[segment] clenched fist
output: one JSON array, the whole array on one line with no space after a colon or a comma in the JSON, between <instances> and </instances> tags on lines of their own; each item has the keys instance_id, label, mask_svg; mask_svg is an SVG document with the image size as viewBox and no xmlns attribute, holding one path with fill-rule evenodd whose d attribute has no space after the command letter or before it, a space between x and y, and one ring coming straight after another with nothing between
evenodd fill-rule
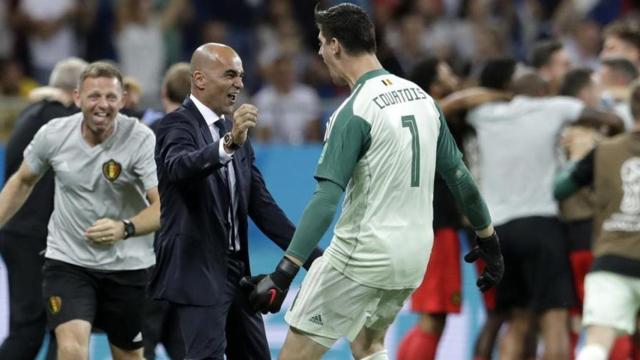
<instances>
[{"instance_id":1,"label":"clenched fist","mask_svg":"<svg viewBox=\"0 0 640 360\"><path fill-rule=\"evenodd\" d=\"M90 227L86 230L84 235L88 239L100 244L109 245L113 244L118 241L123 240L124 236L124 223L121 221L107 218L103 218L98 220Z\"/></svg>"},{"instance_id":2,"label":"clenched fist","mask_svg":"<svg viewBox=\"0 0 640 360\"><path fill-rule=\"evenodd\" d=\"M248 133L248 129L255 127L257 121L258 109L254 105L248 104L243 104L234 112L233 117L233 126L231 132L233 142L237 145L242 145L246 141Z\"/></svg>"}]
</instances>

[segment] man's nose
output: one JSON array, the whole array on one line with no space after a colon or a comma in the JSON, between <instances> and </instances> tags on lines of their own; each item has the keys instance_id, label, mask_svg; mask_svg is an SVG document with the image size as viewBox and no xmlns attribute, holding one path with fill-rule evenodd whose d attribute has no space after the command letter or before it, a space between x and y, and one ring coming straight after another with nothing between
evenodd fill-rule
<instances>
[{"instance_id":1,"label":"man's nose","mask_svg":"<svg viewBox=\"0 0 640 360\"><path fill-rule=\"evenodd\" d=\"M243 79L240 77L238 77L234 83L234 86L240 89L244 88L244 86Z\"/></svg>"},{"instance_id":2,"label":"man's nose","mask_svg":"<svg viewBox=\"0 0 640 360\"><path fill-rule=\"evenodd\" d=\"M107 97L100 96L102 97L99 97L97 104L100 107L108 107L108 102L106 98Z\"/></svg>"}]
</instances>

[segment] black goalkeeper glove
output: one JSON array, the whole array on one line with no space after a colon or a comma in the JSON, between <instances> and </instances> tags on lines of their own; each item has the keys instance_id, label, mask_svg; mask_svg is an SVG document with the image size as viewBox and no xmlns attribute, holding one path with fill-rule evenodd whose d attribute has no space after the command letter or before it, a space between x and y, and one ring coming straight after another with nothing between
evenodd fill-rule
<instances>
[{"instance_id":1,"label":"black goalkeeper glove","mask_svg":"<svg viewBox=\"0 0 640 360\"><path fill-rule=\"evenodd\" d=\"M277 313L280 309L288 291L288 288L300 267L284 256L273 273L266 275L260 275L253 277L243 277L240 282L240 286L249 293L249 301L255 312L259 311L266 315L268 312Z\"/></svg>"},{"instance_id":2,"label":"black goalkeeper glove","mask_svg":"<svg viewBox=\"0 0 640 360\"><path fill-rule=\"evenodd\" d=\"M469 253L465 255L464 259L467 263L471 263L480 258L485 262L485 266L477 281L477 285L480 290L484 292L497 285L501 280L504 274L504 262L500 247L499 241L496 231L492 235L486 238L477 238L477 245Z\"/></svg>"}]
</instances>

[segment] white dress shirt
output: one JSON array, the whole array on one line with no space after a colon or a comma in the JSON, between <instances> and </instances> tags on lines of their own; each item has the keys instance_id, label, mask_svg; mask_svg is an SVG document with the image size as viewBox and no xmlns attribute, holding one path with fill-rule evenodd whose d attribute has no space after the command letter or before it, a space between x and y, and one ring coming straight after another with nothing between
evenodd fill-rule
<instances>
[{"instance_id":1,"label":"white dress shirt","mask_svg":"<svg viewBox=\"0 0 640 360\"><path fill-rule=\"evenodd\" d=\"M229 249L237 252L240 248L240 243L238 235L238 223L235 216L237 212L237 203L235 195L236 185L235 171L231 161L232 159L233 153L230 154L225 151L223 141L219 141L219 157L222 164L228 171L229 189L231 196L230 198L231 204L228 215L228 219L234 227L234 232L229 234L229 236L234 235L233 244L229 240ZM220 140L220 136L216 127L215 122L220 119L224 120L224 115L218 116L215 112L199 101L196 97L191 94L190 98L194 103L196 107L203 117L209 128L214 142Z\"/></svg>"}]
</instances>

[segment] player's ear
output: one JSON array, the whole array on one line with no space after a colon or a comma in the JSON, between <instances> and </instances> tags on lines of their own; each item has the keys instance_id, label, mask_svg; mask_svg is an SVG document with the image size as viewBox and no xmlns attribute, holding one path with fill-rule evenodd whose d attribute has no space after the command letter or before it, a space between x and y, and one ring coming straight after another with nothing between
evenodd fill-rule
<instances>
[{"instance_id":1,"label":"player's ear","mask_svg":"<svg viewBox=\"0 0 640 360\"><path fill-rule=\"evenodd\" d=\"M332 37L329 43L329 47L331 51L332 54L337 58L342 51L342 47L341 44L338 39Z\"/></svg>"}]
</instances>

